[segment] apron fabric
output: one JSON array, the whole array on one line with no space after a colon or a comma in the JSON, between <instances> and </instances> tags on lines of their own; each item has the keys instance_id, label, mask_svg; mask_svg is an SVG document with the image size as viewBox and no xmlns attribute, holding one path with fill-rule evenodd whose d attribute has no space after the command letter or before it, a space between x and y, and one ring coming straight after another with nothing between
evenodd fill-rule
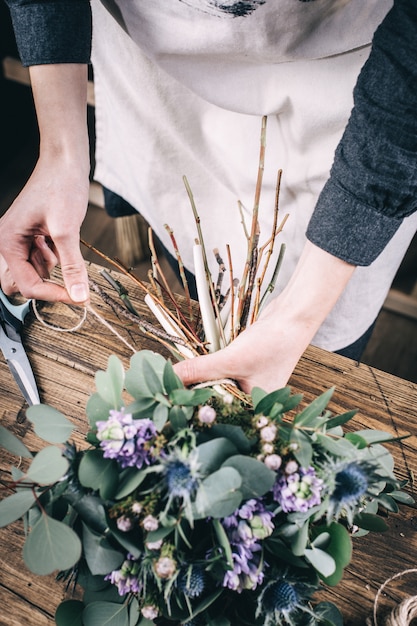
<instances>
[{"instance_id":1,"label":"apron fabric","mask_svg":"<svg viewBox=\"0 0 417 626\"><path fill-rule=\"evenodd\" d=\"M359 71L369 55L371 36L392 5L390 0L316 0L308 3L297 0L265 0L221 3L214 0L119 0L93 1L93 61L95 80L97 145L95 179L125 199L143 215L166 247L173 250L164 225L172 227L185 265L193 272L192 246L197 235L194 219L182 178L185 174L195 197L213 276L218 272L213 247L226 259L226 245L230 245L235 277L240 277L246 257L246 239L237 202L241 202L246 223L250 226L258 167L261 117L267 114L266 155L259 216L261 244L271 235L277 169L283 170L280 200L280 218L290 215L275 245L275 257L282 242L287 247L275 294L279 293L291 276L306 240L304 233L318 196L329 174L335 149L345 128L353 102L352 93ZM374 321L417 226L417 215L406 219L386 248L371 266L357 268L349 284L312 343L329 350L337 350L356 341Z\"/></svg>"}]
</instances>

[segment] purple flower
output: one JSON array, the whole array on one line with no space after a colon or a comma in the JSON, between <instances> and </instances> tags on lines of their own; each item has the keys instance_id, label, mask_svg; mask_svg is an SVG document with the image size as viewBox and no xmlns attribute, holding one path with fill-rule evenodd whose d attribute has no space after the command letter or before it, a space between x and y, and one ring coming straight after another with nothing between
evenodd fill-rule
<instances>
[{"instance_id":1,"label":"purple flower","mask_svg":"<svg viewBox=\"0 0 417 626\"><path fill-rule=\"evenodd\" d=\"M130 554L128 554L120 569L112 571L111 573L105 576L105 580L108 580L118 588L118 592L121 597L129 593L139 593L142 589L142 585L138 577L139 569L139 561Z\"/></svg>"},{"instance_id":2,"label":"purple flower","mask_svg":"<svg viewBox=\"0 0 417 626\"><path fill-rule=\"evenodd\" d=\"M153 422L149 419L144 419L134 420L130 413L125 413L123 408L120 410L111 410L107 421L97 421L97 437L100 441L100 446L103 450L103 457L117 460L122 468L133 467L140 469L145 465L150 465L153 461L153 457L150 449L149 442L155 437L157 432Z\"/></svg>"},{"instance_id":3,"label":"purple flower","mask_svg":"<svg viewBox=\"0 0 417 626\"><path fill-rule=\"evenodd\" d=\"M283 473L279 474L272 491L274 498L281 506L284 512L305 512L312 507L321 503L321 492L323 488L323 480L317 477L313 467L305 468L300 467L297 471L289 474Z\"/></svg>"},{"instance_id":4,"label":"purple flower","mask_svg":"<svg viewBox=\"0 0 417 626\"><path fill-rule=\"evenodd\" d=\"M271 534L274 528L272 520L274 515L267 510L261 500L251 499L246 502L230 516L223 519L222 523L228 537L232 550L233 569L226 572L222 585L238 592L248 589L253 590L264 581L262 562L262 549L260 541Z\"/></svg>"}]
</instances>

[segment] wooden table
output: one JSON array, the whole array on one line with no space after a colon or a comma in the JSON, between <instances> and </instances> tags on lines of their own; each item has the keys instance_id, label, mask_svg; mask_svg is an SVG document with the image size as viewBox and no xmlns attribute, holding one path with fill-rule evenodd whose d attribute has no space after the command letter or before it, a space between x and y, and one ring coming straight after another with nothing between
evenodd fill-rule
<instances>
[{"instance_id":1,"label":"wooden table","mask_svg":"<svg viewBox=\"0 0 417 626\"><path fill-rule=\"evenodd\" d=\"M415 496L415 487L411 478L417 474L417 385L313 347L306 351L289 382L294 392L302 392L307 402L334 384L336 388L330 407L334 413L355 408L359 409L352 426L387 430L395 434L411 433L411 437L389 446L395 458L398 478L411 480L408 491ZM81 444L87 425L84 410L87 399L94 389L94 374L97 369L105 369L108 357L115 352L128 368L131 351L90 314L81 329L74 333L55 333L42 326L34 317L28 320L25 342L38 384L42 402L58 408L77 425L76 440ZM380 585L387 579L406 569L417 567L417 508L403 506L399 514L391 514L388 519L389 531L384 534L374 534L354 540L354 557L341 584L323 592L323 598L336 602L344 614L346 626L361 626L372 613L373 602ZM0 626L43 626L54 624L54 609L64 596L63 586L51 576L37 578L25 569L21 554L24 530L21 521L0 531ZM0 422L22 439L30 449L38 449L41 443L34 434L25 416L26 406L2 358L0 364ZM144 348L162 351L159 344L145 337L132 327L126 329L126 320L121 321L99 297L93 294L92 303L138 350ZM387 588L387 596L383 595L381 610L417 592L417 578L415 574L402 577ZM145 307L141 305L143 294L127 277L122 279L136 305L145 314ZM15 459L1 451L0 470L3 479ZM102 277L97 266L89 264L89 274L98 283L114 294Z\"/></svg>"}]
</instances>

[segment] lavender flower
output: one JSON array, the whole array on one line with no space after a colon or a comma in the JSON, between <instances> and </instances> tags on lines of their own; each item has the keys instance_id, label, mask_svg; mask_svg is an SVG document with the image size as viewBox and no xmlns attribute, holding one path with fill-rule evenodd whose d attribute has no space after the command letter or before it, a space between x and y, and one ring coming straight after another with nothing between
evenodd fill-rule
<instances>
[{"instance_id":1,"label":"lavender flower","mask_svg":"<svg viewBox=\"0 0 417 626\"><path fill-rule=\"evenodd\" d=\"M263 568L261 564L262 550L260 542L272 533L274 528L272 520L273 514L267 510L261 500L251 499L236 510L234 514L223 519L222 523L225 529L232 549L233 569L226 572L222 585L240 593L245 589L253 590L264 581Z\"/></svg>"},{"instance_id":2,"label":"lavender flower","mask_svg":"<svg viewBox=\"0 0 417 626\"><path fill-rule=\"evenodd\" d=\"M144 419L134 420L130 413L125 413L123 408L120 410L111 410L107 421L97 421L97 437L100 441L100 446L104 451L103 456L107 458L116 459L122 468L133 467L140 469L145 465L150 465L153 461L153 457L150 450L149 442L155 437L157 432L153 422L149 419Z\"/></svg>"},{"instance_id":3,"label":"lavender flower","mask_svg":"<svg viewBox=\"0 0 417 626\"><path fill-rule=\"evenodd\" d=\"M112 571L111 573L105 576L105 580L109 580L113 584L117 586L119 595L123 596L129 593L141 593L142 585L139 579L140 564L138 560L134 558L132 554L128 554L120 569Z\"/></svg>"},{"instance_id":4,"label":"lavender flower","mask_svg":"<svg viewBox=\"0 0 417 626\"><path fill-rule=\"evenodd\" d=\"M313 467L305 468L300 467L297 471L293 471L290 474L284 473L279 474L272 491L274 498L281 506L284 512L305 512L312 507L321 503L321 492L323 488L323 480L317 477L316 473ZM295 470L292 465L291 470Z\"/></svg>"}]
</instances>

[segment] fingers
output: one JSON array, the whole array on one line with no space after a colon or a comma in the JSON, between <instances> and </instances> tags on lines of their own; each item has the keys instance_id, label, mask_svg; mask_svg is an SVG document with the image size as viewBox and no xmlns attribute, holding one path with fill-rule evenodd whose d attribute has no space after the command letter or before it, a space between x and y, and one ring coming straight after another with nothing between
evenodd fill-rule
<instances>
[{"instance_id":1,"label":"fingers","mask_svg":"<svg viewBox=\"0 0 417 626\"><path fill-rule=\"evenodd\" d=\"M59 256L60 264L64 282L68 296L72 302L79 304L87 302L89 298L89 294L88 277L84 260L81 254L79 246L79 237L77 232L76 237L66 236L62 241L55 239L54 243Z\"/></svg>"}]
</instances>

